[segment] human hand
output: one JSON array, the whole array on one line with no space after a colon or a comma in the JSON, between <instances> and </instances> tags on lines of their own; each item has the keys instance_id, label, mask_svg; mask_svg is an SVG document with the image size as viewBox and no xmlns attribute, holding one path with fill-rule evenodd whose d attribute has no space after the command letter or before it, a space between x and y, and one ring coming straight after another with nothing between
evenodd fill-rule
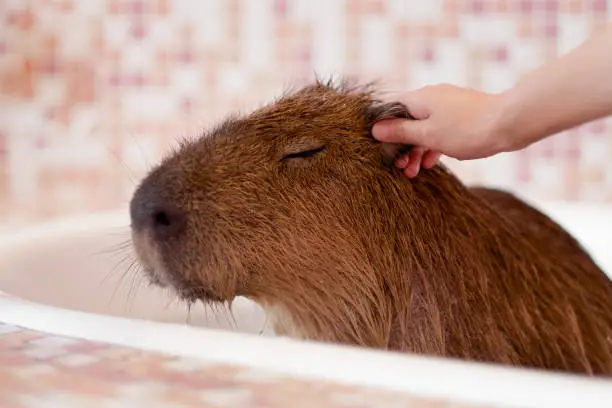
<instances>
[{"instance_id":1,"label":"human hand","mask_svg":"<svg viewBox=\"0 0 612 408\"><path fill-rule=\"evenodd\" d=\"M395 100L403 103L416 120L396 119L383 120L375 124L372 131L374 137L380 141L414 145L410 152L396 160L396 166L402 170L407 177L416 177L421 167L430 168L435 165L441 154L461 160L481 158L493 155L502 151L505 144L503 136L496 127L498 118L501 114L499 96L478 91L446 84L423 87L422 89L399 95Z\"/></svg>"}]
</instances>

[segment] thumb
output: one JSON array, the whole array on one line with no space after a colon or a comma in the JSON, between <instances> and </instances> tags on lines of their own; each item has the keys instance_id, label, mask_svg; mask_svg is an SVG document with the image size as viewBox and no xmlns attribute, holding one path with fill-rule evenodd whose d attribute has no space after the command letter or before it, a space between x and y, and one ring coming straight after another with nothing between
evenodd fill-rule
<instances>
[{"instance_id":1,"label":"thumb","mask_svg":"<svg viewBox=\"0 0 612 408\"><path fill-rule=\"evenodd\" d=\"M372 134L374 138L382 142L386 142L425 146L426 144L425 135L428 124L426 120L427 119L421 120L392 119L378 122L372 127Z\"/></svg>"}]
</instances>

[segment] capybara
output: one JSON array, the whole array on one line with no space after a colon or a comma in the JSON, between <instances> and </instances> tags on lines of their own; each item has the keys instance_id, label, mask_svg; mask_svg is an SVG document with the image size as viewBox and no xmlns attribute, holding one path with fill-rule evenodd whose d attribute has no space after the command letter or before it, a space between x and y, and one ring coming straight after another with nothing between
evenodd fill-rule
<instances>
[{"instance_id":1,"label":"capybara","mask_svg":"<svg viewBox=\"0 0 612 408\"><path fill-rule=\"evenodd\" d=\"M392 162L410 147L381 143L370 135L374 122L387 118L411 118L403 104L382 102L373 87L317 81L246 115L231 117L195 140L187 141L155 167L139 185L130 204L133 244L146 273L153 284L171 287L186 301L229 302L238 295L252 299L268 311L277 333L296 338L532 368L605 376L612 374L612 283L571 235L545 215L509 193L493 189L467 187L441 164L411 179L402 175Z\"/></svg>"}]
</instances>

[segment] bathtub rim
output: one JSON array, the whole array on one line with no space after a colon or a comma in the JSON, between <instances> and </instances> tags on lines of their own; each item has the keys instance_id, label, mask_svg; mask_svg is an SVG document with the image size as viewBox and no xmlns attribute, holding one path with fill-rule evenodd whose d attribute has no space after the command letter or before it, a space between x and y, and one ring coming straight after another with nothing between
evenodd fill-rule
<instances>
[{"instance_id":1,"label":"bathtub rim","mask_svg":"<svg viewBox=\"0 0 612 408\"><path fill-rule=\"evenodd\" d=\"M354 347L299 341L280 337L269 338L234 332L102 315L55 307L13 297L0 295L0 322L32 330L185 357L194 357L206 361L264 369L301 378L330 381L385 390L404 392L417 396L443 398L458 402L507 406L542 407L604 406L604 401L612 401L612 381L563 374L438 358L361 349ZM0 255L29 244L36 240L44 240L60 235L85 233L95 229L106 231L130 226L126 211L122 210L60 218L8 232L0 233ZM325 360L333 355L333 364L323 366L320 362Z\"/></svg>"}]
</instances>

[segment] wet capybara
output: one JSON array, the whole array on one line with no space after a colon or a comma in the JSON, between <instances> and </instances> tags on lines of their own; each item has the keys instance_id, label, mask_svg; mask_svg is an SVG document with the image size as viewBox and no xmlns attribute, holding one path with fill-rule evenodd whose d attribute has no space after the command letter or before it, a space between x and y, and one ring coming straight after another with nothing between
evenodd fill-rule
<instances>
[{"instance_id":1,"label":"wet capybara","mask_svg":"<svg viewBox=\"0 0 612 408\"><path fill-rule=\"evenodd\" d=\"M199 138L184 143L150 172L135 192L130 207L134 247L151 282L173 288L185 301L224 302L243 295L265 307L278 333L297 338L533 368L597 375L612 375L612 282L568 233L548 217L508 193L492 189L467 187L442 165L421 172L417 178L406 178L393 164L394 158L409 147L380 143L371 136L372 124L381 119L410 116L402 104L381 102L372 88L315 82L243 117L231 117Z\"/></svg>"}]
</instances>

